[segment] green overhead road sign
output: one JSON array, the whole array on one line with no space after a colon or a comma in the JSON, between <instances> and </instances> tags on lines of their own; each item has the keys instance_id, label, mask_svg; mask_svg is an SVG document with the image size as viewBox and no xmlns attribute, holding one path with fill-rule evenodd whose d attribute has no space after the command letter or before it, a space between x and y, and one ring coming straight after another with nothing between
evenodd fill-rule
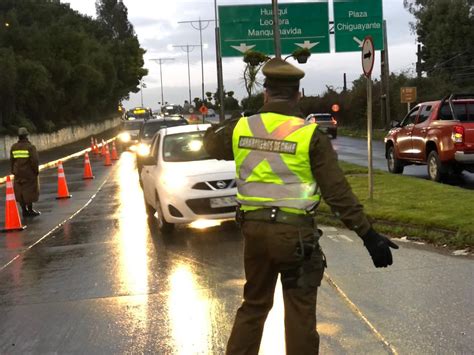
<instances>
[{"instance_id":1,"label":"green overhead road sign","mask_svg":"<svg viewBox=\"0 0 474 355\"><path fill-rule=\"evenodd\" d=\"M334 21L335 43L336 52L361 51L363 41L366 36L371 36L373 39L375 50L383 50L383 19L382 0L334 0Z\"/></svg>"},{"instance_id":2,"label":"green overhead road sign","mask_svg":"<svg viewBox=\"0 0 474 355\"><path fill-rule=\"evenodd\" d=\"M221 44L221 53L223 57L241 56L248 50L260 51L268 55L274 54L272 5L240 5L238 6L218 6ZM287 3L278 5L280 26L281 48L282 54L290 54L298 48L307 48L313 53L326 53L330 52L329 37L329 28L328 1L323 2L305 3Z\"/></svg>"}]
</instances>

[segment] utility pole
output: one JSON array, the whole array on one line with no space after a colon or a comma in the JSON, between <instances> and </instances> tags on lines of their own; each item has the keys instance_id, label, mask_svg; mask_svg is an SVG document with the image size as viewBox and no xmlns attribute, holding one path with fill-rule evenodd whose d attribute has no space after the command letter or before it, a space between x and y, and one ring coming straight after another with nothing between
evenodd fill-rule
<instances>
[{"instance_id":1,"label":"utility pole","mask_svg":"<svg viewBox=\"0 0 474 355\"><path fill-rule=\"evenodd\" d=\"M419 80L422 76L422 69L421 52L421 44L418 44L417 47L417 56L416 69L417 77Z\"/></svg>"},{"instance_id":2,"label":"utility pole","mask_svg":"<svg viewBox=\"0 0 474 355\"><path fill-rule=\"evenodd\" d=\"M175 59L173 58L154 58L149 60L159 63L160 69L160 75L161 93L161 104L163 107L164 103L163 86L162 73L162 63L166 61L171 61Z\"/></svg>"},{"instance_id":3,"label":"utility pole","mask_svg":"<svg viewBox=\"0 0 474 355\"><path fill-rule=\"evenodd\" d=\"M217 8L217 0L214 0L215 20L215 31L216 51L217 73L218 93L220 105L219 116L219 121L222 122L225 120L224 93L223 76L222 60L220 42L220 30L218 21Z\"/></svg>"},{"instance_id":4,"label":"utility pole","mask_svg":"<svg viewBox=\"0 0 474 355\"><path fill-rule=\"evenodd\" d=\"M187 44L185 45L173 45L173 47L181 48L182 50L186 52L187 56L188 74L188 80L189 100L190 105L191 103L191 96L192 98L191 91L190 72L190 68L189 53L195 49L193 48L200 47L200 45L191 45Z\"/></svg>"},{"instance_id":5,"label":"utility pole","mask_svg":"<svg viewBox=\"0 0 474 355\"><path fill-rule=\"evenodd\" d=\"M142 80L140 80L140 87L141 103L141 107L145 106L144 105L143 100L143 94L144 82L143 84Z\"/></svg>"},{"instance_id":6,"label":"utility pole","mask_svg":"<svg viewBox=\"0 0 474 355\"><path fill-rule=\"evenodd\" d=\"M279 25L279 17L278 4L278 0L272 0L272 5L273 25L274 45L275 53L275 57L277 58L281 58L281 47Z\"/></svg>"},{"instance_id":7,"label":"utility pole","mask_svg":"<svg viewBox=\"0 0 474 355\"><path fill-rule=\"evenodd\" d=\"M389 124L391 120L390 103L390 87L389 80L390 82L389 60L388 49L386 20L383 20L383 44L384 48L381 52L381 89L382 93L381 98L381 116L384 122L385 128L389 129Z\"/></svg>"},{"instance_id":8,"label":"utility pole","mask_svg":"<svg viewBox=\"0 0 474 355\"><path fill-rule=\"evenodd\" d=\"M203 55L203 51L202 34L202 30L206 29L213 20L201 20L200 18L197 20L185 21L181 21L177 23L190 23L193 28L197 30L199 30L200 37L201 55L201 60L202 92L202 103L203 105L205 100L204 93L204 74ZM195 25L197 22L198 26L196 27ZM203 123L204 121L204 113L203 115Z\"/></svg>"}]
</instances>

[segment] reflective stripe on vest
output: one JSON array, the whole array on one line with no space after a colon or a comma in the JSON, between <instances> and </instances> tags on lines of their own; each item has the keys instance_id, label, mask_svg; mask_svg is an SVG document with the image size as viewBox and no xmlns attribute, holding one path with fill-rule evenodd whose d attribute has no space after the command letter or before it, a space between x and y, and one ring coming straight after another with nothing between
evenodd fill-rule
<instances>
[{"instance_id":1,"label":"reflective stripe on vest","mask_svg":"<svg viewBox=\"0 0 474 355\"><path fill-rule=\"evenodd\" d=\"M15 150L13 151L12 152L13 158L17 159L18 158L29 158L30 156L30 154L28 150Z\"/></svg>"},{"instance_id":2,"label":"reflective stripe on vest","mask_svg":"<svg viewBox=\"0 0 474 355\"><path fill-rule=\"evenodd\" d=\"M233 135L233 148L237 172L237 200L246 210L245 206L251 206L270 207L274 206L300 210L311 210L319 201L320 197L317 191L317 185L312 175L309 157L309 143L316 127L315 124L306 125L302 119L273 113L266 113L246 118L241 118L235 128Z\"/></svg>"}]
</instances>

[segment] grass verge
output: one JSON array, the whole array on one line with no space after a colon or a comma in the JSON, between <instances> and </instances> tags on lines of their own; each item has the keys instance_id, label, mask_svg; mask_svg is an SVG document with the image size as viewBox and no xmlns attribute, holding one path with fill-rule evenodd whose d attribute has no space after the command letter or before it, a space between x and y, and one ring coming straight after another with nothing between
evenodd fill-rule
<instances>
[{"instance_id":1,"label":"grass verge","mask_svg":"<svg viewBox=\"0 0 474 355\"><path fill-rule=\"evenodd\" d=\"M426 241L438 245L444 245L454 248L468 248L472 250L474 243L474 194L464 189L407 176L395 175L381 171L375 169L374 178L374 194L372 202L368 198L368 187L367 168L344 162L339 162L354 192L364 206L366 212L377 230L390 235ZM328 206L323 202L320 207L320 222L324 223L340 225L339 221L333 217Z\"/></svg>"}]
</instances>

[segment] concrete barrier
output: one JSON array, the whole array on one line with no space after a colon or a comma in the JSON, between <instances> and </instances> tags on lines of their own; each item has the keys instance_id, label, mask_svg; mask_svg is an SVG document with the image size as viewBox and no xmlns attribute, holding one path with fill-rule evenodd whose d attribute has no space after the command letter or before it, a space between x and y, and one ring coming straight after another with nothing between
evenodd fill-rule
<instances>
[{"instance_id":1,"label":"concrete barrier","mask_svg":"<svg viewBox=\"0 0 474 355\"><path fill-rule=\"evenodd\" d=\"M88 124L81 126L74 126L62 129L56 132L48 134L33 134L29 135L29 139L36 147L38 151L42 151L68 144L86 138L91 135L95 135L116 127L120 125L121 121L119 116L115 118L94 124ZM0 136L0 159L9 159L10 148L14 143L18 141L18 136Z\"/></svg>"}]
</instances>

